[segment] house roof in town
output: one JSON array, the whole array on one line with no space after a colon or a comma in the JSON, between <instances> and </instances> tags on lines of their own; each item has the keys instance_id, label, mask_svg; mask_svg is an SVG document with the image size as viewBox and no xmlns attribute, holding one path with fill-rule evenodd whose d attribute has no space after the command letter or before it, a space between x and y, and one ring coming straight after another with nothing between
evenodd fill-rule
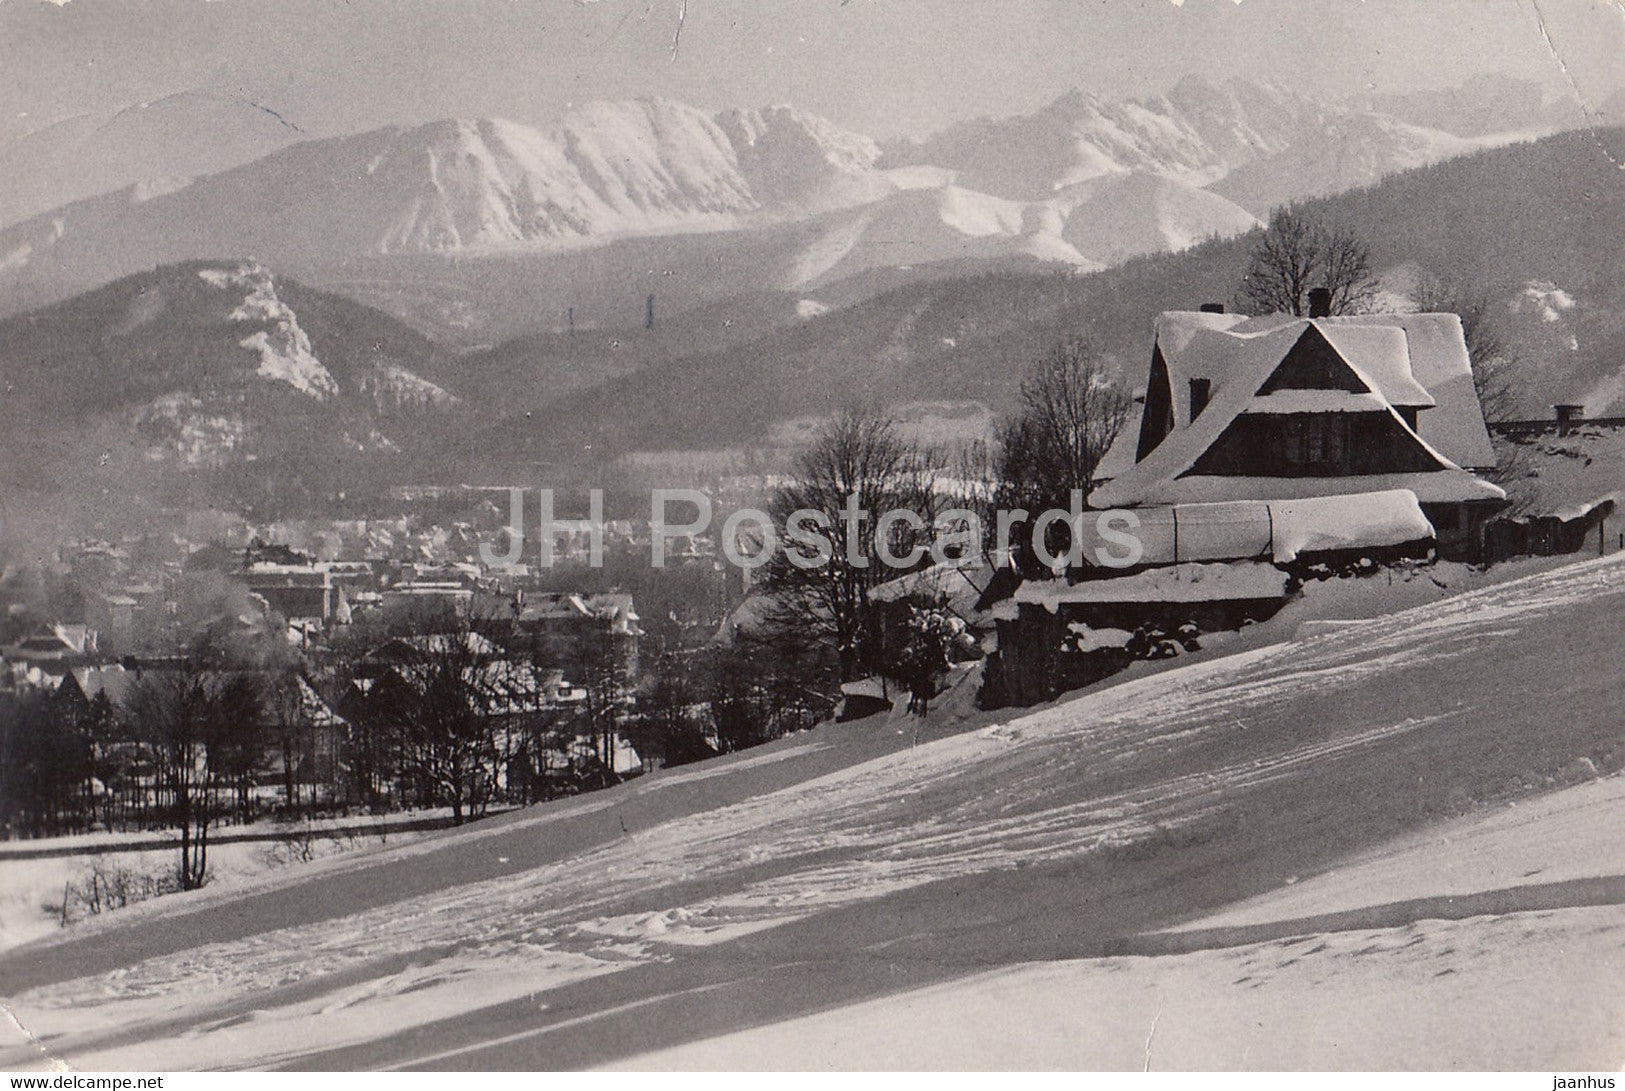
<instances>
[{"instance_id":1,"label":"house roof in town","mask_svg":"<svg viewBox=\"0 0 1625 1091\"><path fill-rule=\"evenodd\" d=\"M86 699L93 700L99 695L104 695L111 704L118 705L128 697L139 676L137 672L129 671L119 664L110 666L78 668L70 671L63 685L71 678Z\"/></svg>"}]
</instances>

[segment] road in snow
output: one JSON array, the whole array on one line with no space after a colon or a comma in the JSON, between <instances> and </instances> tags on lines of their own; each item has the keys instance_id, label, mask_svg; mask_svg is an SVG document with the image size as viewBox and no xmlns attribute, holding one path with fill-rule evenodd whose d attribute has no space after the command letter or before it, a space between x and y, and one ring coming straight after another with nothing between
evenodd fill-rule
<instances>
[{"instance_id":1,"label":"road in snow","mask_svg":"<svg viewBox=\"0 0 1625 1091\"><path fill-rule=\"evenodd\" d=\"M39 1041L0 1051L0 1068L55 1059L86 1068L186 1068L212 1065L558 1067L607 1063L871 1002L910 1004L922 987L950 1010L986 1010L992 981L1031 1007L1035 1028L1069 1020L1100 1064L1138 1064L1150 1021L1079 994L1117 962L1204 943L1157 934L1283 887L1312 890L1310 877L1451 816L1589 776L1582 755L1609 769L1622 758L1617 704L1625 643L1625 565L1616 557L1557 570L1337 631L1139 678L918 747L876 723L831 726L779 745L797 755L754 754L723 776L707 766L325 867L319 876L212 902L165 899L132 916L0 958L0 989L19 1023ZM1346 928L1388 929L1396 921L1342 919L1305 970L1277 966L1263 986L1237 931L1205 935L1216 948L1182 955L1173 982L1223 1016L1205 1025L1187 1000L1184 1033L1155 1018L1168 1064L1341 1064L1341 1054L1295 1050L1292 1039L1363 1011L1404 1013L1371 998L1413 987L1416 955L1393 953L1394 973L1362 978L1374 964ZM1437 948L1481 951L1488 978L1451 967L1474 987L1455 997L1436 1050L1402 1052L1399 1064L1488 1065L1515 1055L1538 1067L1584 1067L1574 1041L1533 1029L1486 1037L1474 1029L1526 965L1575 971L1563 987L1540 992L1543 1011L1617 1003L1620 882L1614 863L1582 835L1570 871L1597 879L1575 898L1602 908L1563 910L1563 932L1460 921L1418 927ZM854 1064L859 1054L813 1052L762 1064ZM942 1034L897 1045L905 1064L947 1044ZM1262 1026L1250 1037L1235 1029L1243 1010ZM1243 1051L1269 1040L1277 1054Z\"/></svg>"}]
</instances>

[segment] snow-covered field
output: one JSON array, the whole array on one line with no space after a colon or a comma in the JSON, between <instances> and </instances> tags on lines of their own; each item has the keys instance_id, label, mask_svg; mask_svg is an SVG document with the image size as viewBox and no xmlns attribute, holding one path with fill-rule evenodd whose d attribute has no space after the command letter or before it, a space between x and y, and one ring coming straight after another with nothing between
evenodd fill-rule
<instances>
[{"instance_id":1,"label":"snow-covered field","mask_svg":"<svg viewBox=\"0 0 1625 1091\"><path fill-rule=\"evenodd\" d=\"M1364 1070L1469 1064L1484 1069L1617 1069L1625 1057L1625 844L1625 779L1616 775L1455 823L1175 929L1171 948L1187 935L1194 949L1165 954L1024 963L941 985L631 1058L619 1066L636 1069L886 1068L1251 1069L1330 1068Z\"/></svg>"},{"instance_id":2,"label":"snow-covered field","mask_svg":"<svg viewBox=\"0 0 1625 1091\"><path fill-rule=\"evenodd\" d=\"M179 848L122 848L176 837L172 830L162 834L92 834L0 845L0 951L53 934L62 927L64 899L73 921L84 917L82 902L70 896L68 887L85 887L95 872L102 879L119 872L136 877L158 877L175 873ZM224 840L245 831L229 828L212 830L216 840L209 848L209 898L239 894L256 882L285 880L287 867L302 868L345 853L412 843L424 834L406 829L389 832L386 827L424 817L407 814L383 817L358 831L335 819L288 827L280 836L270 836L264 826L251 830L267 837L261 840ZM21 856L48 847L78 851L71 854L47 856ZM132 913L133 905L114 912Z\"/></svg>"},{"instance_id":3,"label":"snow-covered field","mask_svg":"<svg viewBox=\"0 0 1625 1091\"><path fill-rule=\"evenodd\" d=\"M594 1065L945 1066L1588 1067L1621 1059L1621 782L1594 778L1625 764L1625 732L1616 712L1625 661L1625 562L1618 557L1567 566L1384 617L1109 684L1028 714L976 714L952 694L918 746L896 720L829 725L745 755L345 859L234 895L169 897L0 956L0 989L17 1026L0 1064L136 1069L245 1066L538 1068Z\"/></svg>"}]
</instances>

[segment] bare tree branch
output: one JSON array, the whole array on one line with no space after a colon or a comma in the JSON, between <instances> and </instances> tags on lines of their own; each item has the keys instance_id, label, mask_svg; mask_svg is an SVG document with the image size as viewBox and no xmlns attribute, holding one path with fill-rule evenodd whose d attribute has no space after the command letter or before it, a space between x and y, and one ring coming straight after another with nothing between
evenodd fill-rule
<instances>
[{"instance_id":1,"label":"bare tree branch","mask_svg":"<svg viewBox=\"0 0 1625 1091\"><path fill-rule=\"evenodd\" d=\"M1292 207L1276 209L1266 230L1254 246L1238 297L1238 308L1248 313L1307 315L1309 291L1323 287L1332 292L1331 314L1353 314L1368 311L1380 287L1371 270L1368 248L1349 230L1326 224Z\"/></svg>"}]
</instances>

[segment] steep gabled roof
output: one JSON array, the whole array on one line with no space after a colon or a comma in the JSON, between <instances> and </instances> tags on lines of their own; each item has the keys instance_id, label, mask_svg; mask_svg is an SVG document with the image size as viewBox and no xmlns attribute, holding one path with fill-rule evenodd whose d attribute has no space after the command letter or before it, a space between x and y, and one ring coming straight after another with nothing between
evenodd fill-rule
<instances>
[{"instance_id":1,"label":"steep gabled roof","mask_svg":"<svg viewBox=\"0 0 1625 1091\"><path fill-rule=\"evenodd\" d=\"M88 645L94 645L92 633L85 625L53 623L46 628L35 632L27 637L15 647L24 652L81 655L86 653Z\"/></svg>"},{"instance_id":2,"label":"steep gabled roof","mask_svg":"<svg viewBox=\"0 0 1625 1091\"><path fill-rule=\"evenodd\" d=\"M1312 325L1340 355L1368 380L1388 403L1396 407L1431 408L1438 404L1430 393L1414 376L1405 330L1385 325L1352 326L1316 320Z\"/></svg>"},{"instance_id":3,"label":"steep gabled roof","mask_svg":"<svg viewBox=\"0 0 1625 1091\"><path fill-rule=\"evenodd\" d=\"M1154 450L1094 491L1089 500L1097 508L1188 502L1311 497L1390 489L1410 489L1423 502L1505 498L1500 489L1473 476L1411 431L1383 394L1378 379L1365 369L1369 365L1386 376L1397 396L1415 398L1428 391L1403 380L1404 361L1395 352L1403 339L1387 329L1376 335L1339 330L1328 336L1321 320L1249 320L1221 330L1204 321L1193 332L1180 328L1180 366L1168 361L1175 403L1175 427ZM1268 412L1384 412L1431 457L1439 469L1429 472L1310 478L1215 476L1183 477L1241 413ZM1260 395L1261 389L1301 339L1321 335L1338 350L1334 337L1348 347L1355 359L1337 351L1365 391L1284 391ZM1189 420L1188 377L1209 378L1212 384L1208 405L1194 420Z\"/></svg>"},{"instance_id":4,"label":"steep gabled roof","mask_svg":"<svg viewBox=\"0 0 1625 1091\"><path fill-rule=\"evenodd\" d=\"M490 659L501 656L501 648L480 633L470 631L459 633L436 633L392 638L370 652L366 658L377 662L408 663L425 656L444 655L459 652L475 657Z\"/></svg>"},{"instance_id":5,"label":"steep gabled roof","mask_svg":"<svg viewBox=\"0 0 1625 1091\"><path fill-rule=\"evenodd\" d=\"M335 712L329 704L323 699L303 676L297 676L296 681L299 714L305 724L318 727L333 727L346 725L347 721Z\"/></svg>"},{"instance_id":6,"label":"steep gabled roof","mask_svg":"<svg viewBox=\"0 0 1625 1091\"><path fill-rule=\"evenodd\" d=\"M1430 447L1458 466L1487 469L1496 463L1473 380L1460 318L1451 314L1377 314L1316 319L1311 322L1342 357L1360 372L1391 406L1422 409L1415 432ZM1208 378L1217 390L1235 361L1233 352L1216 347L1225 341L1266 335L1286 328L1303 329L1312 321L1283 315L1253 317L1202 312L1165 312L1156 319L1154 344L1166 367L1175 429L1189 425L1189 379ZM1139 440L1140 421L1123 430L1096 470L1102 480L1118 479L1133 466Z\"/></svg>"}]
</instances>

